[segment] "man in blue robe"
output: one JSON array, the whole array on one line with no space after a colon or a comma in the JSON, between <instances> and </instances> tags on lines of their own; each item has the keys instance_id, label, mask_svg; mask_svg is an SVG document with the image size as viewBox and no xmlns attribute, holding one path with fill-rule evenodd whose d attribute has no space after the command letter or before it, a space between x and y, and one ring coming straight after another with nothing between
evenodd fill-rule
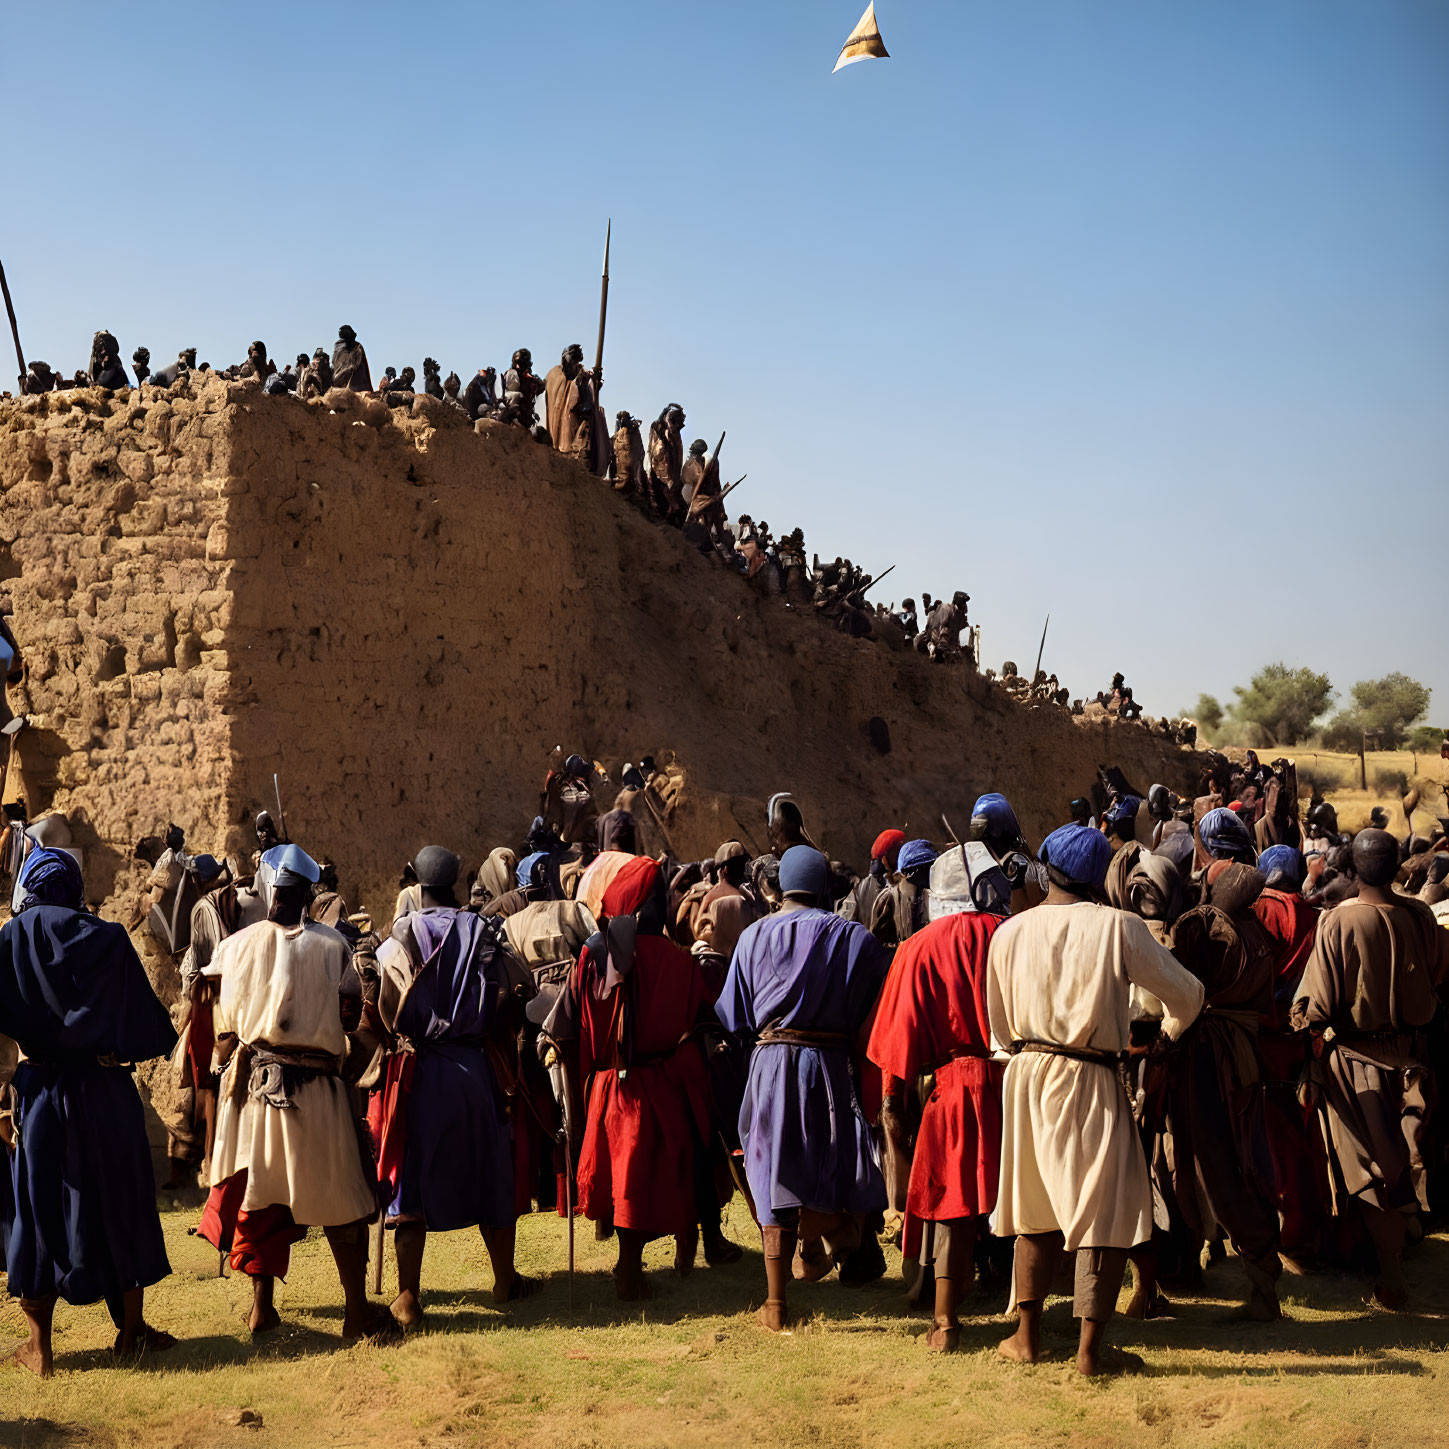
<instances>
[{"instance_id":1,"label":"man in blue robe","mask_svg":"<svg viewBox=\"0 0 1449 1449\"><path fill-rule=\"evenodd\" d=\"M768 1293L759 1321L774 1332L787 1324L786 1288L796 1250L795 1277L815 1281L839 1264L847 1282L853 1274L847 1259L861 1244L865 1216L884 1210L886 1195L878 1154L861 1102L859 1063L864 1057L864 1033L887 970L886 955L868 929L829 911L830 869L824 854L799 844L787 850L780 863L781 911L749 926L740 937L716 1011L726 1028L755 1038L739 1125L747 1175L763 1237Z\"/></svg>"},{"instance_id":2,"label":"man in blue robe","mask_svg":"<svg viewBox=\"0 0 1449 1449\"><path fill-rule=\"evenodd\" d=\"M46 1378L53 1371L52 1320L57 1297L80 1306L104 1299L118 1330L114 1350L120 1355L172 1346L174 1339L145 1325L143 1291L170 1273L155 1197L155 1185L143 1110L132 1076L132 1064L168 1055L178 1040L169 1015L156 996L123 927L85 912L80 868L66 852L38 847L27 857L16 888L16 913L0 930L0 1032L16 1041L24 1055L12 1080L14 1125L0 1172L0 1237L10 1293L20 1299L31 1334L12 1358Z\"/></svg>"},{"instance_id":3,"label":"man in blue robe","mask_svg":"<svg viewBox=\"0 0 1449 1449\"><path fill-rule=\"evenodd\" d=\"M377 955L381 976L377 1011L397 1044L388 1066L380 1116L379 1171L388 1199L387 1222L394 1227L399 1291L390 1311L406 1329L422 1324L421 1271L427 1233L477 1226L488 1251L494 1275L493 1295L500 1304L525 1297L539 1286L516 1270L514 1256L516 1217L511 1133L504 1096L489 1054L490 1037L502 1046L508 1034L500 1031L521 1007L515 993L528 990L527 972L511 955L497 919L459 909L454 892L460 865L458 857L441 846L427 846L412 861L422 908L399 917Z\"/></svg>"}]
</instances>

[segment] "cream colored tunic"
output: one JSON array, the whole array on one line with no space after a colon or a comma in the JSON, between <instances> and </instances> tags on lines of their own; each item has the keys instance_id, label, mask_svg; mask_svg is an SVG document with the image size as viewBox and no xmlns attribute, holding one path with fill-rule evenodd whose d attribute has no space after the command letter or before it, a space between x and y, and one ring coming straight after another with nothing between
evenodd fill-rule
<instances>
[{"instance_id":1,"label":"cream colored tunic","mask_svg":"<svg viewBox=\"0 0 1449 1449\"><path fill-rule=\"evenodd\" d=\"M1058 1056L1024 1053L1011 1058L1004 1079L1002 1164L993 1231L1000 1235L1063 1232L1066 1248L1130 1248L1148 1240L1152 1226L1152 1199L1146 1162L1127 1097L1114 1068ZM1003 924L992 938L988 961L988 1010L994 1046L1005 1050L1014 1041L1035 1041L1116 1054L1129 1047L1134 987L1162 1002L1164 1033L1176 1038L1197 1016L1203 1001L1203 986L1157 942L1142 919L1104 905L1042 905Z\"/></svg>"},{"instance_id":2,"label":"cream colored tunic","mask_svg":"<svg viewBox=\"0 0 1449 1449\"><path fill-rule=\"evenodd\" d=\"M503 919L504 930L513 952L530 968L577 958L587 940L598 929L596 919L586 906L574 901L539 901Z\"/></svg>"},{"instance_id":3,"label":"cream colored tunic","mask_svg":"<svg viewBox=\"0 0 1449 1449\"><path fill-rule=\"evenodd\" d=\"M242 1207L246 1212L285 1203L301 1226L342 1226L366 1218L376 1210L375 1193L365 1176L349 1092L340 1077L318 1077L300 1086L294 1110L280 1109L234 1093L237 1057L221 1077L210 1181L213 1187L245 1169L249 1173ZM263 920L220 942L204 974L221 978L214 1020L217 1037L234 1032L243 1044L326 1052L342 1060L347 1045L340 1014L339 989L351 969L349 947L338 931L310 922L292 928Z\"/></svg>"}]
</instances>

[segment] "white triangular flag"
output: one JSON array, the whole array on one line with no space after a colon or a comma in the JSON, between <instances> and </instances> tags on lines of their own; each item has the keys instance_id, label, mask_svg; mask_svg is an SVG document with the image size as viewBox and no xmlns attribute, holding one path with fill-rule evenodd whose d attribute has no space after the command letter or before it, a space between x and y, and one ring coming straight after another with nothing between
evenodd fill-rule
<instances>
[{"instance_id":1,"label":"white triangular flag","mask_svg":"<svg viewBox=\"0 0 1449 1449\"><path fill-rule=\"evenodd\" d=\"M840 53L832 74L844 67L868 58L890 58L882 39L875 16L873 0L871 0L863 16L848 38Z\"/></svg>"}]
</instances>

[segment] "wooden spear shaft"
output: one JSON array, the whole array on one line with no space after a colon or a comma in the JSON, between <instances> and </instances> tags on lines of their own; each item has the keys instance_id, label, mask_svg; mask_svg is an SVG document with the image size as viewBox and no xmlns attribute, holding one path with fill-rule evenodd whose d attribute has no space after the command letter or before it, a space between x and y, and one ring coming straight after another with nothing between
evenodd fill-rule
<instances>
[{"instance_id":1,"label":"wooden spear shaft","mask_svg":"<svg viewBox=\"0 0 1449 1449\"><path fill-rule=\"evenodd\" d=\"M608 303L609 283L609 269L611 238L611 218L606 227L606 245L601 282L601 297L595 368L595 402L597 406L600 387L598 380L602 372Z\"/></svg>"},{"instance_id":2,"label":"wooden spear shaft","mask_svg":"<svg viewBox=\"0 0 1449 1449\"><path fill-rule=\"evenodd\" d=\"M21 344L16 316L9 288L4 273L3 263L0 263L0 291L3 295L18 361L20 391L24 393L26 376L28 370Z\"/></svg>"},{"instance_id":3,"label":"wooden spear shaft","mask_svg":"<svg viewBox=\"0 0 1449 1449\"><path fill-rule=\"evenodd\" d=\"M1040 672L1042 657L1043 657L1045 640L1050 620L1050 615L1048 614L1045 622L1035 669L1032 678L1033 685L1036 679L1036 675Z\"/></svg>"}]
</instances>

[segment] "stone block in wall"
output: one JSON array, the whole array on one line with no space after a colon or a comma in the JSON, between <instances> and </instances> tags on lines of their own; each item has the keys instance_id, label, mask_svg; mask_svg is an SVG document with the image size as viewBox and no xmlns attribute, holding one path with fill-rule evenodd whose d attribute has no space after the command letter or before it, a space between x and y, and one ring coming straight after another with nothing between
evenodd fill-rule
<instances>
[{"instance_id":1,"label":"stone block in wall","mask_svg":"<svg viewBox=\"0 0 1449 1449\"><path fill-rule=\"evenodd\" d=\"M133 449L129 449L118 453L118 464L121 470L132 483L140 485L148 482L153 478L155 471L155 464L149 453Z\"/></svg>"}]
</instances>

